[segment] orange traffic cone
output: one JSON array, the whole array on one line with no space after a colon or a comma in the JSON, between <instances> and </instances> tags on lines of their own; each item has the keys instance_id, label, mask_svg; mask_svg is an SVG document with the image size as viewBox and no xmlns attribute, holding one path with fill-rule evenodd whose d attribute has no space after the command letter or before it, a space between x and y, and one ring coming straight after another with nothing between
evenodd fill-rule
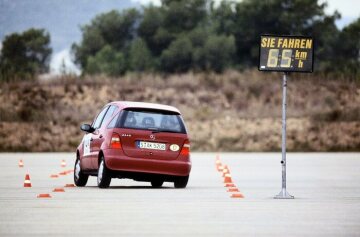
<instances>
[{"instance_id":1,"label":"orange traffic cone","mask_svg":"<svg viewBox=\"0 0 360 237\"><path fill-rule=\"evenodd\" d=\"M225 174L224 181L225 184L229 183L233 183L231 177L231 175L229 174Z\"/></svg>"},{"instance_id":2,"label":"orange traffic cone","mask_svg":"<svg viewBox=\"0 0 360 237\"><path fill-rule=\"evenodd\" d=\"M51 198L51 195L47 193L43 193L41 194L40 194L36 197L39 198Z\"/></svg>"},{"instance_id":3,"label":"orange traffic cone","mask_svg":"<svg viewBox=\"0 0 360 237\"><path fill-rule=\"evenodd\" d=\"M20 160L18 164L19 167L23 167L24 165L22 160Z\"/></svg>"},{"instance_id":4,"label":"orange traffic cone","mask_svg":"<svg viewBox=\"0 0 360 237\"><path fill-rule=\"evenodd\" d=\"M32 187L29 174L26 174L24 183L24 187Z\"/></svg>"},{"instance_id":5,"label":"orange traffic cone","mask_svg":"<svg viewBox=\"0 0 360 237\"><path fill-rule=\"evenodd\" d=\"M216 168L219 172L220 170L220 168L222 165L221 161L216 161L215 165L216 163Z\"/></svg>"},{"instance_id":6,"label":"orange traffic cone","mask_svg":"<svg viewBox=\"0 0 360 237\"><path fill-rule=\"evenodd\" d=\"M77 187L73 184L66 184L64 187L72 188L70 187Z\"/></svg>"},{"instance_id":7,"label":"orange traffic cone","mask_svg":"<svg viewBox=\"0 0 360 237\"><path fill-rule=\"evenodd\" d=\"M73 172L72 168L71 170L67 170L66 173L69 174Z\"/></svg>"},{"instance_id":8,"label":"orange traffic cone","mask_svg":"<svg viewBox=\"0 0 360 237\"><path fill-rule=\"evenodd\" d=\"M66 163L65 160L62 160L61 163L61 167L66 167Z\"/></svg>"},{"instance_id":9,"label":"orange traffic cone","mask_svg":"<svg viewBox=\"0 0 360 237\"><path fill-rule=\"evenodd\" d=\"M49 178L58 178L59 176L55 174L53 174L49 176L51 177Z\"/></svg>"},{"instance_id":10,"label":"orange traffic cone","mask_svg":"<svg viewBox=\"0 0 360 237\"><path fill-rule=\"evenodd\" d=\"M61 172L60 171L59 175L67 175L67 172L65 171Z\"/></svg>"},{"instance_id":11,"label":"orange traffic cone","mask_svg":"<svg viewBox=\"0 0 360 237\"><path fill-rule=\"evenodd\" d=\"M225 177L226 174L230 174L230 171L227 165L225 165L223 171L222 170L223 174L222 177Z\"/></svg>"},{"instance_id":12,"label":"orange traffic cone","mask_svg":"<svg viewBox=\"0 0 360 237\"><path fill-rule=\"evenodd\" d=\"M236 187L235 184L231 183L225 183L224 187L229 187L227 188L232 187Z\"/></svg>"},{"instance_id":13,"label":"orange traffic cone","mask_svg":"<svg viewBox=\"0 0 360 237\"><path fill-rule=\"evenodd\" d=\"M239 189L235 187L232 187L228 188L227 192L239 192Z\"/></svg>"},{"instance_id":14,"label":"orange traffic cone","mask_svg":"<svg viewBox=\"0 0 360 237\"><path fill-rule=\"evenodd\" d=\"M52 190L54 191L52 192L65 192L64 188L56 188Z\"/></svg>"},{"instance_id":15,"label":"orange traffic cone","mask_svg":"<svg viewBox=\"0 0 360 237\"><path fill-rule=\"evenodd\" d=\"M222 166L222 163L221 163L219 155L216 156L215 165L217 170L220 171L220 167Z\"/></svg>"},{"instance_id":16,"label":"orange traffic cone","mask_svg":"<svg viewBox=\"0 0 360 237\"><path fill-rule=\"evenodd\" d=\"M221 161L220 160L216 160L215 165L217 170L219 170L219 166L221 166Z\"/></svg>"},{"instance_id":17,"label":"orange traffic cone","mask_svg":"<svg viewBox=\"0 0 360 237\"><path fill-rule=\"evenodd\" d=\"M242 193L238 192L239 193L234 193L229 197L234 198L244 198L244 195Z\"/></svg>"}]
</instances>

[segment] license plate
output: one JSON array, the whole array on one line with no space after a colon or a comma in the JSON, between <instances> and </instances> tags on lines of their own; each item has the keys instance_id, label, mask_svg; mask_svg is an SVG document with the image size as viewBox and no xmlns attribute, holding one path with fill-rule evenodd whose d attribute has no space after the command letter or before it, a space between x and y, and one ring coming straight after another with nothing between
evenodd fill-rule
<instances>
[{"instance_id":1,"label":"license plate","mask_svg":"<svg viewBox=\"0 0 360 237\"><path fill-rule=\"evenodd\" d=\"M166 149L166 145L162 143L156 143L150 142L138 141L137 143L137 147L143 149L161 150L165 151Z\"/></svg>"}]
</instances>

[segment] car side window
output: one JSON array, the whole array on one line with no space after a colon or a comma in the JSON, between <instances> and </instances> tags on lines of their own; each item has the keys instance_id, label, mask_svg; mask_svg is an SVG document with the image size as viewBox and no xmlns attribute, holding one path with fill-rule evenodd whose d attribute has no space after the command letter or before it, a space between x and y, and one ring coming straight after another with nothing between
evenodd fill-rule
<instances>
[{"instance_id":1,"label":"car side window","mask_svg":"<svg viewBox=\"0 0 360 237\"><path fill-rule=\"evenodd\" d=\"M114 105L111 105L107 112L106 111L106 115L104 117L102 124L107 124L107 123L117 109L118 107ZM101 124L100 125L101 127Z\"/></svg>"},{"instance_id":2,"label":"car side window","mask_svg":"<svg viewBox=\"0 0 360 237\"><path fill-rule=\"evenodd\" d=\"M108 110L109 106L106 106L98 115L94 122L93 123L92 127L96 129L98 129L101 125L101 123L107 110Z\"/></svg>"},{"instance_id":3,"label":"car side window","mask_svg":"<svg viewBox=\"0 0 360 237\"><path fill-rule=\"evenodd\" d=\"M107 128L115 128L119 119L119 117L122 113L123 112L118 112L120 113L117 113L108 125Z\"/></svg>"}]
</instances>

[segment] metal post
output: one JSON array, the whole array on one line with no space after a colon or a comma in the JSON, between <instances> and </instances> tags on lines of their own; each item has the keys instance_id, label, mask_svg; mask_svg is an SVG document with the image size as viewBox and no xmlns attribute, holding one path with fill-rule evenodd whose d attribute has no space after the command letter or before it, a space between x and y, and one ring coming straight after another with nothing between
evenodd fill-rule
<instances>
[{"instance_id":1,"label":"metal post","mask_svg":"<svg viewBox=\"0 0 360 237\"><path fill-rule=\"evenodd\" d=\"M282 158L281 162L282 168L282 189L280 193L276 196L273 198L278 199L293 199L294 197L289 194L286 189L286 100L287 80L287 73L285 72L283 76L283 90L282 111Z\"/></svg>"}]
</instances>

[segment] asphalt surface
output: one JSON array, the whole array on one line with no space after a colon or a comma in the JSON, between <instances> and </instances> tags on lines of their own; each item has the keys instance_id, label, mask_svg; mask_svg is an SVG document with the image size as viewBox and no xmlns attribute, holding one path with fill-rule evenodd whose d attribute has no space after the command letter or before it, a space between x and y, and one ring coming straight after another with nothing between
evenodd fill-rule
<instances>
[{"instance_id":1,"label":"asphalt surface","mask_svg":"<svg viewBox=\"0 0 360 237\"><path fill-rule=\"evenodd\" d=\"M193 168L187 189L174 189L172 183L166 183L162 189L152 189L148 183L142 183L129 180L113 180L109 189L97 189L95 177L90 177L88 184L85 188L65 188L65 192L51 192L54 188L73 183L72 173L58 178L50 178L50 174L56 174L73 168L74 154L68 153L1 153L0 158L1 163L0 182L0 236L104 236L108 235L125 236L300 236L360 236L360 153L288 153L288 192L295 196L295 200L276 200L272 198L280 192L281 178L280 153L220 153L221 162L229 166L233 181L246 198L240 199L232 199L224 186L222 176L215 168L215 153L192 153ZM30 173L32 188L23 188L25 173ZM36 198L39 193L49 193L53 198ZM67 168L59 167L62 159L66 160ZM25 163L23 168L17 167L20 159Z\"/></svg>"}]
</instances>

